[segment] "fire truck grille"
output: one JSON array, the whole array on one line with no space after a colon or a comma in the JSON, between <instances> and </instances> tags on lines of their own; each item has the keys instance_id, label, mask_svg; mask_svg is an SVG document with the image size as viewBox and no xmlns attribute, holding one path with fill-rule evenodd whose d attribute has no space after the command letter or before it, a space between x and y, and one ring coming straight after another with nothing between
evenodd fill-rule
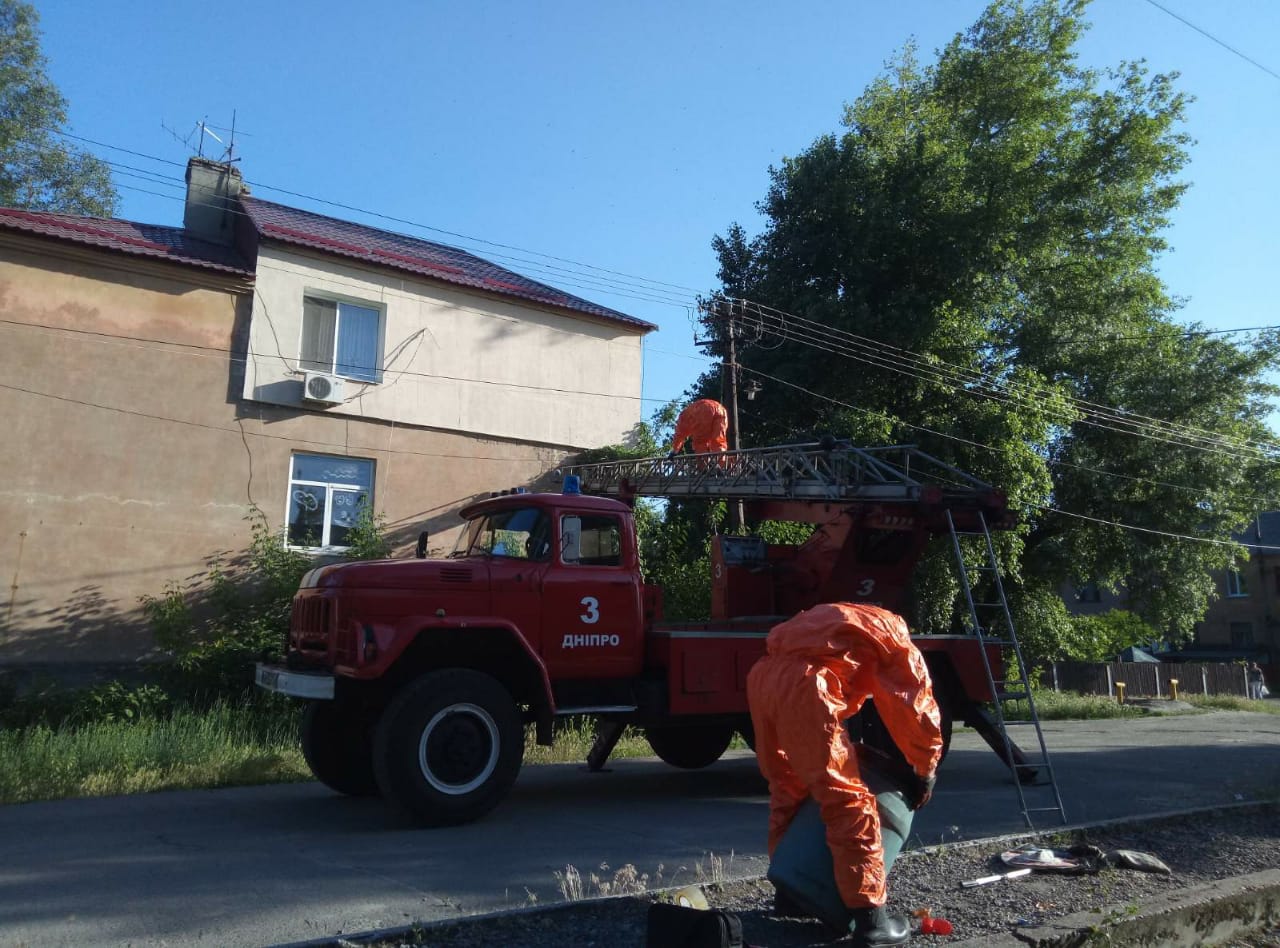
<instances>
[{"instance_id":1,"label":"fire truck grille","mask_svg":"<svg viewBox=\"0 0 1280 948\"><path fill-rule=\"evenodd\" d=\"M445 582L466 583L472 581L472 569L464 567L446 567L441 570L441 580Z\"/></svg>"},{"instance_id":2,"label":"fire truck grille","mask_svg":"<svg viewBox=\"0 0 1280 948\"><path fill-rule=\"evenodd\" d=\"M292 647L302 652L326 653L328 649L330 625L330 602L327 598L312 596L306 597L300 596L293 599L290 626L290 636Z\"/></svg>"}]
</instances>

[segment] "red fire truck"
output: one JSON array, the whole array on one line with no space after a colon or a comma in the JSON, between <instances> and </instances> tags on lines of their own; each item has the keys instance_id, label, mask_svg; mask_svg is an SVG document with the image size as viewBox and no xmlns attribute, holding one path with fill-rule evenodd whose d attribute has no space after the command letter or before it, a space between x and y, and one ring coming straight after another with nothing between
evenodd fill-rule
<instances>
[{"instance_id":1,"label":"red fire truck","mask_svg":"<svg viewBox=\"0 0 1280 948\"><path fill-rule=\"evenodd\" d=\"M533 724L538 743L551 744L556 716L589 715L597 720L597 739L587 763L599 770L625 726L642 728L657 757L679 768L701 768L718 760L737 733L752 741L744 683L772 625L806 608L828 601L865 601L900 611L911 572L931 536L977 534L1011 525L1004 496L988 485L909 446L863 449L829 443L604 463L567 469L562 493L511 492L472 503L461 511L465 524L453 552L444 559L415 558L327 565L307 573L294 600L286 661L257 668L258 686L308 700L301 736L304 754L316 778L341 794L381 794L425 825L457 824L480 818L506 796L522 764L525 724ZM758 537L719 535L712 542L712 618L705 622L664 621L661 589L642 578L632 504L639 497L720 497L742 502L749 521L782 520L811 524L812 536L798 545L769 544ZM1006 645L976 613L973 634L916 636L930 668L948 739L953 719L976 727L1024 782L1033 764L1010 742L999 712ZM982 707L994 700L997 720Z\"/></svg>"}]
</instances>

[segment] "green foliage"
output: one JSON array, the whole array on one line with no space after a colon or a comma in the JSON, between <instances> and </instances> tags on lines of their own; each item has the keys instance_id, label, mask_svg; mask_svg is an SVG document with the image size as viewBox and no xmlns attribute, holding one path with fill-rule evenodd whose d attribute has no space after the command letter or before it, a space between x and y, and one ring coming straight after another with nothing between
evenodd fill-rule
<instances>
[{"instance_id":1,"label":"green foliage","mask_svg":"<svg viewBox=\"0 0 1280 948\"><path fill-rule=\"evenodd\" d=\"M1072 645L1061 657L1069 660L1086 661L1112 661L1124 649L1149 643L1159 638L1157 631L1131 611L1115 609L1099 615L1075 616L1071 619L1074 633Z\"/></svg>"},{"instance_id":2,"label":"green foliage","mask_svg":"<svg viewBox=\"0 0 1280 948\"><path fill-rule=\"evenodd\" d=\"M254 507L249 514L252 538L245 562L232 572L216 561L206 575L186 584L171 582L161 595L142 597L142 606L158 643L174 661L161 670L163 685L179 700L203 704L214 700L235 699L252 691L253 662L279 659L286 641L292 601L303 575L318 564L310 555L288 547L284 532L271 529L264 512ZM385 556L390 549L384 533L385 519L363 508L349 538L351 546L344 555L348 560Z\"/></svg>"},{"instance_id":3,"label":"green foliage","mask_svg":"<svg viewBox=\"0 0 1280 948\"><path fill-rule=\"evenodd\" d=\"M1082 649L1077 644L1077 629L1056 587L1040 582L1033 582L1017 588L1010 598L1010 607L1022 651L1030 666L1038 666Z\"/></svg>"},{"instance_id":4,"label":"green foliage","mask_svg":"<svg viewBox=\"0 0 1280 948\"><path fill-rule=\"evenodd\" d=\"M38 15L33 6L20 0L0 0L0 205L103 217L111 217L117 202L107 163L89 153L68 146L57 134L67 123L67 102L45 73L47 63L40 47Z\"/></svg>"},{"instance_id":5,"label":"green foliage","mask_svg":"<svg viewBox=\"0 0 1280 948\"><path fill-rule=\"evenodd\" d=\"M137 721L147 717L155 718L162 717L170 710L172 702L167 692L153 684L129 685L119 681L110 681L88 689L78 695L71 714L67 717L67 723L74 725L96 722L124 722Z\"/></svg>"},{"instance_id":6,"label":"green foliage","mask_svg":"<svg viewBox=\"0 0 1280 948\"><path fill-rule=\"evenodd\" d=\"M274 704L218 704L204 710L178 709L169 714L154 714L144 709L130 716L0 730L0 805L74 797L255 784L310 779L297 742L297 709Z\"/></svg>"},{"instance_id":7,"label":"green foliage","mask_svg":"<svg viewBox=\"0 0 1280 948\"><path fill-rule=\"evenodd\" d=\"M1033 695L1038 717L1042 720L1086 720L1143 717L1149 713L1143 708L1121 703L1109 697L1079 694L1074 692L1059 692L1036 690ZM1029 710L1025 701L1006 703L1005 717L1014 720L1029 720Z\"/></svg>"},{"instance_id":8,"label":"green foliage","mask_svg":"<svg viewBox=\"0 0 1280 948\"><path fill-rule=\"evenodd\" d=\"M816 528L813 524L784 521L763 521L751 527L751 533L764 539L766 543L773 545L800 545L810 538Z\"/></svg>"},{"instance_id":9,"label":"green foliage","mask_svg":"<svg viewBox=\"0 0 1280 948\"><path fill-rule=\"evenodd\" d=\"M315 565L310 556L288 548L283 533L271 530L263 512L255 508L250 514L252 538L245 568L233 573L216 561L206 575L186 584L171 582L160 597L142 596L142 607L158 643L173 660L161 673L166 687L183 700L199 703L250 693L254 661L279 659L287 634L291 602L303 574Z\"/></svg>"},{"instance_id":10,"label":"green foliage","mask_svg":"<svg viewBox=\"0 0 1280 948\"><path fill-rule=\"evenodd\" d=\"M709 530L704 520L689 515L692 508L705 505L682 505L672 502L664 504L642 499L635 506L635 516L640 546L641 569L646 582L662 586L664 616L668 619L704 620L709 618L711 597L710 583Z\"/></svg>"},{"instance_id":11,"label":"green foliage","mask_svg":"<svg viewBox=\"0 0 1280 948\"><path fill-rule=\"evenodd\" d=\"M173 700L165 690L152 683L131 683L111 681L77 689L67 689L48 679L27 689L20 695L10 689L0 696L0 728L19 729L37 726L56 727L75 727L97 722L127 722L166 715L171 709Z\"/></svg>"},{"instance_id":12,"label":"green foliage","mask_svg":"<svg viewBox=\"0 0 1280 948\"><path fill-rule=\"evenodd\" d=\"M823 136L772 170L762 233L752 238L737 224L715 240L723 292L814 321L806 332L776 333L743 317L738 362L776 378L742 422L746 444L786 443L828 431L862 444L912 443L1004 490L1023 517L1019 530L998 539L1011 595L1040 657L1058 654L1077 632L1052 599L1057 589L1081 578L1127 587L1132 610L1168 637L1187 637L1213 594L1210 576L1240 555L1230 536L1251 517L1259 496L1276 496L1280 470L1253 445L1274 440L1264 421L1276 389L1264 379L1280 358L1280 335L1266 332L1247 345L1186 332L1156 271L1165 228L1186 186L1178 178L1187 161L1186 98L1168 77L1127 62L1103 73L1080 67L1074 49L1085 27L1083 0L998 0L925 66L910 46L845 110L843 131ZM935 630L954 625L956 586L945 578L940 549L929 552L913 590L917 620ZM713 316L704 327L725 353L726 323ZM1162 533L1225 540L1228 545L1182 542ZM703 393L719 386L715 369L700 381ZM1158 427L1135 435L1148 418Z\"/></svg>"},{"instance_id":13,"label":"green foliage","mask_svg":"<svg viewBox=\"0 0 1280 948\"><path fill-rule=\"evenodd\" d=\"M672 401L657 409L648 421L637 422L626 442L595 449L584 450L577 456L577 462L583 464L635 458L653 457L666 453L674 431L675 422L680 409L679 401Z\"/></svg>"},{"instance_id":14,"label":"green foliage","mask_svg":"<svg viewBox=\"0 0 1280 948\"><path fill-rule=\"evenodd\" d=\"M1240 696L1189 694L1182 692L1179 697L1200 710L1211 711L1219 710L1230 711L1247 711L1267 713L1280 715L1280 702L1269 700L1254 700Z\"/></svg>"},{"instance_id":15,"label":"green foliage","mask_svg":"<svg viewBox=\"0 0 1280 948\"><path fill-rule=\"evenodd\" d=\"M387 535L387 520L385 516L374 512L367 504L360 504L356 521L350 529L345 539L347 547L343 555L345 559L356 561L370 560L388 558L391 553L391 544Z\"/></svg>"}]
</instances>

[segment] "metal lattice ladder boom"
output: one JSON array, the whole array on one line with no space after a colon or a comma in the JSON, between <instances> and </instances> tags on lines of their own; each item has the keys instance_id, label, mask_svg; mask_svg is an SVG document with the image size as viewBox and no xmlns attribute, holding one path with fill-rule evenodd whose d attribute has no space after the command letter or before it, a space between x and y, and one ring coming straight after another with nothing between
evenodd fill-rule
<instances>
[{"instance_id":1,"label":"metal lattice ladder boom","mask_svg":"<svg viewBox=\"0 0 1280 948\"><path fill-rule=\"evenodd\" d=\"M1062 824L1066 823L1065 811L1035 705L1034 698L1002 582L998 560L987 523L981 511L975 511L977 530L958 529L950 509L946 516L957 564L957 569L973 633L976 637L993 703L994 726L1003 745L1003 757L1013 773L1021 813L1028 828L1034 828L1033 814L1055 814ZM1028 727L1034 730L1039 753L1021 751L1009 736L1009 727ZM968 566L960 540L961 536L982 537L982 565ZM1026 701L1029 711L1028 720L1009 719L1004 707L1010 701ZM988 644L1000 646L1005 674L996 678L987 649ZM975 578L989 579L992 601L974 601ZM1027 797L1031 791L1051 791L1052 805L1031 806ZM1011 668L1017 668L1017 677L1007 677Z\"/></svg>"},{"instance_id":2,"label":"metal lattice ladder boom","mask_svg":"<svg viewBox=\"0 0 1280 948\"><path fill-rule=\"evenodd\" d=\"M823 501L916 501L930 488L956 500L993 492L991 486L911 445L859 448L841 442L831 446L815 443L700 454L683 454L578 465L562 468L563 474L578 476L583 492L610 496L705 497L752 500L787 499Z\"/></svg>"}]
</instances>

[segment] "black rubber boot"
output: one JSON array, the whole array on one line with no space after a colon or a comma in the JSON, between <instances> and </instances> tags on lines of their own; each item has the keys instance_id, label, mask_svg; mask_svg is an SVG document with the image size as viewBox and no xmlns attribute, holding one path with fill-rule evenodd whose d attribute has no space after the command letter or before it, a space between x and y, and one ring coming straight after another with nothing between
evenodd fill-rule
<instances>
[{"instance_id":1,"label":"black rubber boot","mask_svg":"<svg viewBox=\"0 0 1280 948\"><path fill-rule=\"evenodd\" d=\"M779 889L775 891L774 910L775 915L786 917L806 917L809 913L783 890Z\"/></svg>"},{"instance_id":2,"label":"black rubber boot","mask_svg":"<svg viewBox=\"0 0 1280 948\"><path fill-rule=\"evenodd\" d=\"M852 945L862 948L881 948L881 946L897 946L906 944L911 936L910 925L904 917L888 915L882 905L852 910L852 919L849 925L849 930L853 935Z\"/></svg>"}]
</instances>

